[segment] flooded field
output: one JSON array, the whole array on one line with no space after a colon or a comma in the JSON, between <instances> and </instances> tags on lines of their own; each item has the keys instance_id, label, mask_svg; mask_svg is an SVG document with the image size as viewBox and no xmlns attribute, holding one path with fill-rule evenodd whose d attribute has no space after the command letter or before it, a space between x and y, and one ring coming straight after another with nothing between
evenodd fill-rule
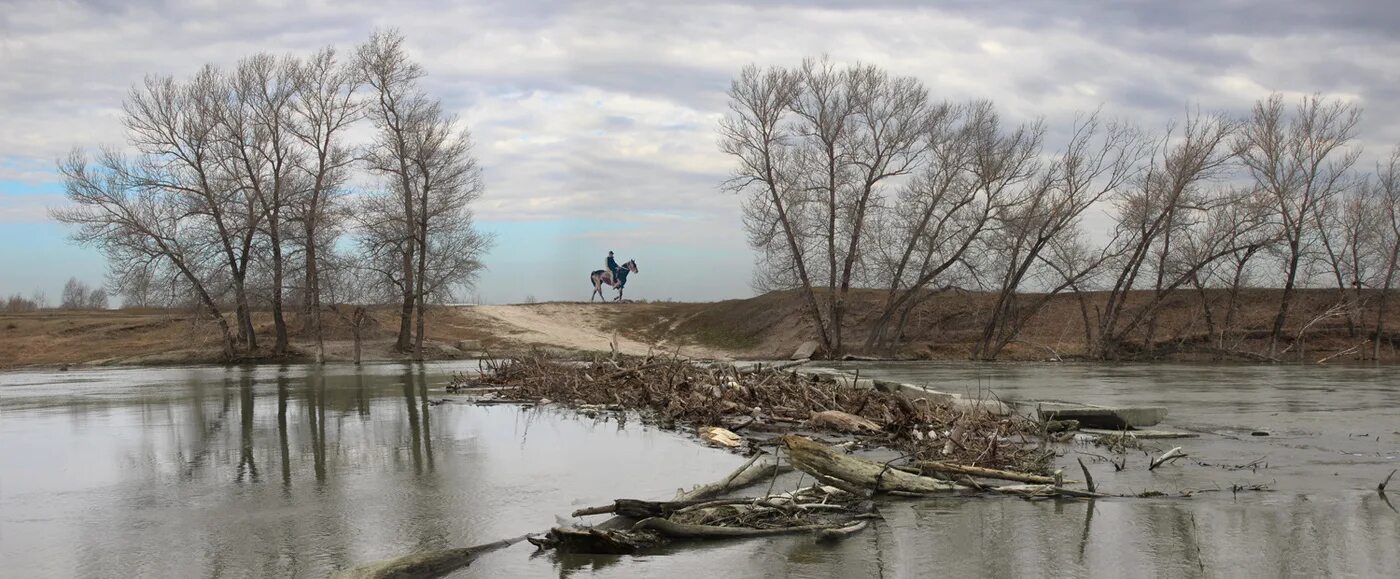
<instances>
[{"instance_id":1,"label":"flooded field","mask_svg":"<svg viewBox=\"0 0 1400 579\"><path fill-rule=\"evenodd\" d=\"M131 369L0 373L0 577L315 576L416 550L465 546L547 529L574 509L621 497L666 498L679 487L715 479L743 461L737 456L701 446L681 435L614 420L597 421L555 411L445 403L441 387L451 372L476 366L450 364L305 367ZM1296 575L1386 576L1400 568L1400 514L1373 489L1400 460L1400 387L1389 369L1174 366L1068 366L861 364L862 374L926 382L945 390L992 390L1002 397L1167 405L1170 425L1199 431L1202 438L1161 442L1185 447L1192 458L1149 473L1143 454L1130 455L1123 473L1093 456L1104 449L1070 444L1065 466L1085 457L1102 488L1114 492L1213 490L1189 498L1117 499L1088 502L1030 502L1012 498L956 498L882 503L883 523L838 545L816 545L807 536L683 546L639 557L535 556L527 543L490 553L455 577L599 576L856 577L969 576L1263 576ZM1274 491L1230 493L1231 484L1268 484Z\"/></svg>"}]
</instances>

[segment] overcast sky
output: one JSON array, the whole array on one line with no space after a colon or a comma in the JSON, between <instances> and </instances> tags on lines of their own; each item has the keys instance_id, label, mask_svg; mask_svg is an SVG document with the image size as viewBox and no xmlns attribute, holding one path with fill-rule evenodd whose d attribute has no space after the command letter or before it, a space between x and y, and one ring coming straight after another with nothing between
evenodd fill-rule
<instances>
[{"instance_id":1,"label":"overcast sky","mask_svg":"<svg viewBox=\"0 0 1400 579\"><path fill-rule=\"evenodd\" d=\"M349 50L376 28L398 27L428 74L428 90L461 115L474 134L489 189L476 211L482 227L500 236L478 290L485 302L585 298L588 276L609 249L638 260L642 273L629 284L629 298L707 300L749 296L751 261L738 218L738 199L717 189L730 164L715 148L729 80L747 63L790 65L825 52L838 61L862 60L923 80L937 99L992 98L1013 121L1043 116L1051 127L1069 125L1077 111L1097 109L1156 128L1188 106L1242 112L1268 92L1319 93L1355 100L1366 109L1361 141L1373 155L1400 141L1400 4L1390 0L1314 2L1293 0L938 2L501 2L0 0L0 293L46 291L53 302L69 275L100 284L106 270L100 254L68 244L64 228L48 220L46 208L64 203L53 161L72 147L122 143L119 109L126 89L149 73L187 76L206 62L226 65L257 51L306 53L330 43Z\"/></svg>"}]
</instances>

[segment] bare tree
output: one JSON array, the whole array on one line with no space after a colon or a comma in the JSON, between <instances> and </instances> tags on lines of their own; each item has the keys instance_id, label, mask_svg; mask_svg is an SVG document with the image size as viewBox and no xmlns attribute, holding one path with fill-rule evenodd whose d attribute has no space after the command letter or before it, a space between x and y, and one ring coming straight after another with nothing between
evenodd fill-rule
<instances>
[{"instance_id":1,"label":"bare tree","mask_svg":"<svg viewBox=\"0 0 1400 579\"><path fill-rule=\"evenodd\" d=\"M4 303L4 311L10 313L30 312L35 311L43 307L42 301L34 298L27 298L20 294L16 293L7 298Z\"/></svg>"},{"instance_id":2,"label":"bare tree","mask_svg":"<svg viewBox=\"0 0 1400 579\"><path fill-rule=\"evenodd\" d=\"M1394 345L1393 339L1386 337L1384 321L1392 288L1400 271L1400 146L1396 146L1386 161L1378 163L1375 182L1369 186L1379 208L1377 230L1374 243L1381 259L1377 284L1380 289L1377 308L1372 355L1373 359L1379 359L1382 340Z\"/></svg>"},{"instance_id":3,"label":"bare tree","mask_svg":"<svg viewBox=\"0 0 1400 579\"><path fill-rule=\"evenodd\" d=\"M298 70L297 94L290 104L291 115L290 132L307 150L298 166L304 183L292 207L292 218L300 224L304 266L303 306L303 329L315 336L317 362L324 362L324 341L321 319L320 263L318 247L331 245L336 236L334 207L347 179L354 157L343 140L345 131L362 115L362 105L354 96L359 83L358 70L338 62L334 48L325 48L302 63Z\"/></svg>"},{"instance_id":4,"label":"bare tree","mask_svg":"<svg viewBox=\"0 0 1400 579\"><path fill-rule=\"evenodd\" d=\"M1338 302L1343 305L1349 335L1356 338L1361 321L1362 289L1376 273L1378 257L1374 251L1383 209L1379 205L1380 198L1366 182L1359 180L1326 201L1317 214L1316 232L1324 251L1323 256L1338 291Z\"/></svg>"},{"instance_id":5,"label":"bare tree","mask_svg":"<svg viewBox=\"0 0 1400 579\"><path fill-rule=\"evenodd\" d=\"M108 297L105 288L98 286L90 289L85 299L85 308L96 310L104 310L108 308Z\"/></svg>"},{"instance_id":6,"label":"bare tree","mask_svg":"<svg viewBox=\"0 0 1400 579\"><path fill-rule=\"evenodd\" d=\"M888 221L876 228L878 280L889 285L882 311L873 324L864 347L885 345L890 336L889 325L897 319L893 335L900 336L912 310L931 294L925 289L965 260L965 256L991 224L993 215L1008 208L1012 189L1031 176L1043 131L1041 125L1025 125L1004 133L991 101L983 101L960 107L945 105L933 108L924 127L928 159L922 171L902 190L889 211L883 212Z\"/></svg>"},{"instance_id":7,"label":"bare tree","mask_svg":"<svg viewBox=\"0 0 1400 579\"><path fill-rule=\"evenodd\" d=\"M280 59L264 53L243 59L227 79L226 99L219 111L219 127L227 154L224 159L227 173L235 182L247 204L255 208L260 231L267 238L266 249L270 254L270 302L274 326L274 355L286 354L288 346L288 333L283 308L284 270L283 244L284 214L295 195L296 181L294 169L301 159L290 127L292 102L299 91L298 63L290 57ZM246 277L246 261L242 266Z\"/></svg>"},{"instance_id":8,"label":"bare tree","mask_svg":"<svg viewBox=\"0 0 1400 579\"><path fill-rule=\"evenodd\" d=\"M61 296L60 309L83 309L87 307L87 298L89 291L89 287L75 277L71 277L65 284Z\"/></svg>"},{"instance_id":9,"label":"bare tree","mask_svg":"<svg viewBox=\"0 0 1400 579\"><path fill-rule=\"evenodd\" d=\"M1302 266L1318 237L1316 229L1329 200L1348 186L1348 172L1359 157L1359 149L1349 147L1360 118L1360 109L1353 104L1316 95L1302 98L1290 115L1281 95L1276 94L1255 104L1251 116L1234 140L1237 154L1258 188L1269 196L1281 230L1284 287L1270 335L1268 356L1276 356Z\"/></svg>"},{"instance_id":10,"label":"bare tree","mask_svg":"<svg viewBox=\"0 0 1400 579\"><path fill-rule=\"evenodd\" d=\"M415 258L418 248L416 240L417 183L413 171L412 151L413 131L424 122L425 110L431 103L420 91L417 82L423 75L421 67L410 60L404 48L402 35L395 31L377 31L357 52L357 67L363 80L371 89L367 111L376 128L376 140L366 154L372 171L384 177L403 210L392 220L384 220L380 226L397 221L400 238L394 245L399 257L401 297L400 327L395 347L399 352L409 352L412 346L412 322L415 305Z\"/></svg>"},{"instance_id":11,"label":"bare tree","mask_svg":"<svg viewBox=\"0 0 1400 579\"><path fill-rule=\"evenodd\" d=\"M199 216L186 210L190 187L159 185L167 180L136 174L144 172L160 173L166 167L157 161L150 161L134 167L113 150L103 151L100 167L90 167L83 153L77 150L59 164L68 198L74 205L52 211L56 220L78 227L73 238L79 242L96 246L104 252L111 264L127 264L127 268L113 271L118 278L122 272L150 271L143 268L164 265L176 271L189 287L208 316L220 327L224 356L231 359L235 354L233 334L216 300L208 289L209 262L218 259L198 250L204 241L195 238L198 227L185 225ZM193 159L197 154L178 147L176 155L184 154Z\"/></svg>"},{"instance_id":12,"label":"bare tree","mask_svg":"<svg viewBox=\"0 0 1400 579\"><path fill-rule=\"evenodd\" d=\"M474 229L468 205L482 194L481 172L472 150L470 137L457 118L444 112L439 102L427 98L416 86L422 71L405 57L401 37L396 32L378 33L358 53L359 67L375 95L369 114L378 129L377 142L365 153L371 170L388 178L388 190L398 203L371 203L378 211L369 217L372 222L370 239L382 247L391 247L400 259L400 276L391 276L403 295L398 349L413 352L415 359L422 359L427 301L457 285L468 283L481 267L479 259L491 240ZM416 332L408 324L416 312Z\"/></svg>"},{"instance_id":13,"label":"bare tree","mask_svg":"<svg viewBox=\"0 0 1400 579\"><path fill-rule=\"evenodd\" d=\"M797 154L783 119L799 89L796 75L776 66L765 71L751 65L744 68L729 90L730 114L720 121L720 150L736 159L737 166L723 188L734 193L748 194L744 207L744 224L751 244L759 253L760 264L755 285L763 288L799 287L814 318L822 345L830 350L831 342L822 310L817 300L808 266L806 234L800 229L794 213L804 201L798 183Z\"/></svg>"},{"instance_id":14,"label":"bare tree","mask_svg":"<svg viewBox=\"0 0 1400 579\"><path fill-rule=\"evenodd\" d=\"M766 277L777 286L798 287L808 296L826 355L839 356L844 349L842 331L850 290L859 275L868 229L891 181L912 171L919 162L924 142L928 96L923 85L911 77L895 77L871 64L839 67L827 59L809 59L795 70L746 68L730 89L731 114L721 125L723 151L737 158L741 165L727 185L733 191L751 193L745 218L751 241L776 269ZM820 301L811 278L814 273L826 279Z\"/></svg>"},{"instance_id":15,"label":"bare tree","mask_svg":"<svg viewBox=\"0 0 1400 579\"><path fill-rule=\"evenodd\" d=\"M1089 353L1097 358L1116 358L1129 335L1144 326L1154 327L1157 309L1180 286L1199 279L1201 271L1220 259L1248 248L1242 246L1258 242L1248 234L1260 225L1257 220L1235 221L1210 219L1214 212L1240 203L1241 196L1227 189L1210 187L1209 182L1225 173L1234 154L1228 145L1237 125L1223 114L1204 114L1190 112L1179 128L1174 124L1155 142L1149 167L1115 199L1117 208L1117 273L1097 325L1097 337ZM1147 302L1130 311L1127 304L1132 291L1137 288L1143 275L1150 276L1153 291ZM1143 341L1151 342L1150 329Z\"/></svg>"},{"instance_id":16,"label":"bare tree","mask_svg":"<svg viewBox=\"0 0 1400 579\"><path fill-rule=\"evenodd\" d=\"M323 253L321 276L323 274L325 283L321 285L325 300L331 310L351 331L353 343L353 362L357 365L361 364L363 334L373 323L373 319L368 312L369 305L376 303L372 273L356 265L361 259L357 256L340 256L331 251Z\"/></svg>"},{"instance_id":17,"label":"bare tree","mask_svg":"<svg viewBox=\"0 0 1400 579\"><path fill-rule=\"evenodd\" d=\"M1080 217L1091 206L1117 190L1140 170L1139 162L1145 154L1146 147L1139 131L1127 125L1102 122L1095 113L1077 123L1064 150L1017 193L1016 202L997 214L998 229L990 240L997 259L1002 264L997 298L986 320L981 339L972 352L973 359L991 360L996 358L1004 347L1013 340L1026 320L1044 306L1050 297L1074 285L1097 269L1109 256L1106 252L1086 262L1056 263L1054 255L1081 257L1085 252L1067 247L1075 244ZM1027 304L1022 304L1019 292L1036 266L1043 266L1058 274L1058 281L1046 283L1044 292ZM1060 250L1046 253L1058 243Z\"/></svg>"}]
</instances>

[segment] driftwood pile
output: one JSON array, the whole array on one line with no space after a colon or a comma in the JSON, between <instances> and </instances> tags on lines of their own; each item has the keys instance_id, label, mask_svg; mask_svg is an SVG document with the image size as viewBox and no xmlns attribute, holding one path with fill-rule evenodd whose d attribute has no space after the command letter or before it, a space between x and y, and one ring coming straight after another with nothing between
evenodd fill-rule
<instances>
[{"instance_id":1,"label":"driftwood pile","mask_svg":"<svg viewBox=\"0 0 1400 579\"><path fill-rule=\"evenodd\" d=\"M479 377L458 376L449 388L456 392L483 393L483 402L560 403L586 412L635 411L648 421L667 428L692 428L713 444L735 448L777 446L781 435L799 431L861 446L877 446L895 450L914 460L1042 473L1054 455L1035 442L1043 433L1043 425L1021 416L997 416L977 409L909 399L897 393L851 387L819 375L804 375L782 367L737 368L731 365L707 365L673 357L604 357L583 363L555 360L541 355L522 359L483 361Z\"/></svg>"},{"instance_id":2,"label":"driftwood pile","mask_svg":"<svg viewBox=\"0 0 1400 579\"><path fill-rule=\"evenodd\" d=\"M471 547L415 554L350 570L342 575L359 578L434 577L465 567L480 555L525 540L542 550L590 554L633 554L671 542L806 534L818 542L841 540L863 530L880 517L876 506L882 497L921 497L967 495L1008 495L1030 500L1066 500L1166 496L1153 490L1131 495L1101 493L1081 459L1082 482L1067 479L1062 472L1047 473L1045 466L1054 455L1047 441L1060 441L1055 432L1073 427L905 399L897 393L857 388L795 373L782 367L740 370L732 366L708 366L671 357L621 358L615 356L580 364L541 357L483 362L480 378L455 377L448 390L473 394L475 403L562 404L586 413L634 412L663 427L694 427L702 438L722 446L742 447L753 456L730 475L662 501L626 498L572 512L573 517L612 515L596 525L561 525L544 532ZM792 490L774 492L779 474L794 470L801 471ZM1177 447L1151 462L1150 470L1186 455ZM880 448L888 460L874 460L875 453L852 453L858 447ZM764 494L734 496L738 491L765 484ZM1389 478L1378 487L1383 498ZM1267 490L1262 486L1232 490ZM836 444L823 438L845 439Z\"/></svg>"}]
</instances>

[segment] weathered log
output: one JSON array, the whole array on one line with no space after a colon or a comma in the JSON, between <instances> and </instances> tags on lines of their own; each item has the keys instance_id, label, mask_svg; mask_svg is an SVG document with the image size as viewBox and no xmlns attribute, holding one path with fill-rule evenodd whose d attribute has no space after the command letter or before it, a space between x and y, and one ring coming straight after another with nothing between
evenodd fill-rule
<instances>
[{"instance_id":1,"label":"weathered log","mask_svg":"<svg viewBox=\"0 0 1400 579\"><path fill-rule=\"evenodd\" d=\"M1100 493L1084 491L1048 484L1023 484L1021 485L1011 485L995 487L987 487L986 490L997 493L1036 497L1053 497L1057 496L1079 498L1105 498L1114 496Z\"/></svg>"},{"instance_id":2,"label":"weathered log","mask_svg":"<svg viewBox=\"0 0 1400 579\"><path fill-rule=\"evenodd\" d=\"M714 482L698 486L688 491L679 491L673 501L658 504L697 503L730 491L739 489L784 472L790 471L793 467L778 464L774 461L759 460L767 455L760 453L755 455L725 477ZM578 509L571 514L575 517L616 513L627 516L618 511L618 503L623 501L644 502L630 499L619 499L610 504Z\"/></svg>"},{"instance_id":3,"label":"weathered log","mask_svg":"<svg viewBox=\"0 0 1400 579\"><path fill-rule=\"evenodd\" d=\"M919 461L914 463L914 466L925 472L930 471L967 475L984 478L1039 484L1052 484L1056 481L1053 477L1005 470L963 465L933 461ZM1072 483L1077 481L1065 481Z\"/></svg>"},{"instance_id":4,"label":"weathered log","mask_svg":"<svg viewBox=\"0 0 1400 579\"><path fill-rule=\"evenodd\" d=\"M763 529L742 527L729 527L710 525L699 525L679 523L664 518L654 517L639 521L632 530L651 530L670 538L701 539L742 538L804 533L832 529L833 525L804 525Z\"/></svg>"},{"instance_id":5,"label":"weathered log","mask_svg":"<svg viewBox=\"0 0 1400 579\"><path fill-rule=\"evenodd\" d=\"M833 542L838 541L863 530L869 525L868 521L860 520L845 526L825 529L818 531L815 538L817 542Z\"/></svg>"},{"instance_id":6,"label":"weathered log","mask_svg":"<svg viewBox=\"0 0 1400 579\"><path fill-rule=\"evenodd\" d=\"M693 509L733 504L743 504L756 502L762 497L738 497L730 499L704 499L677 501L649 501L634 499L616 499L612 505L577 510L572 515L576 517L587 515L612 513L619 516L640 519L655 517L666 517L679 512L686 512Z\"/></svg>"},{"instance_id":7,"label":"weathered log","mask_svg":"<svg viewBox=\"0 0 1400 579\"><path fill-rule=\"evenodd\" d=\"M807 473L841 481L860 488L883 492L894 491L917 494L930 494L966 489L961 485L902 471L883 464L847 455L804 437L793 435L787 435L782 438L794 466Z\"/></svg>"},{"instance_id":8,"label":"weathered log","mask_svg":"<svg viewBox=\"0 0 1400 579\"><path fill-rule=\"evenodd\" d=\"M527 534L516 537L470 547L422 552L338 572L333 576L342 579L422 579L441 576L467 566L481 554L504 548L527 539Z\"/></svg>"}]
</instances>

